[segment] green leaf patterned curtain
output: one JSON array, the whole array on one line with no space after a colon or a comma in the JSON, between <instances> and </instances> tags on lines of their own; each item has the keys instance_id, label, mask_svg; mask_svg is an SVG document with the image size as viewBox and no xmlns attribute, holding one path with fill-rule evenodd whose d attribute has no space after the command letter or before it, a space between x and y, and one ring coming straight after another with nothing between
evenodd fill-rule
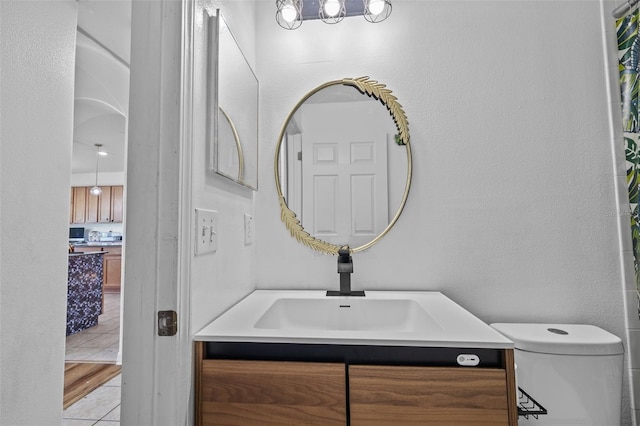
<instances>
[{"instance_id":1,"label":"green leaf patterned curtain","mask_svg":"<svg viewBox=\"0 0 640 426\"><path fill-rule=\"evenodd\" d=\"M639 135L640 131L638 111L640 56L640 40L638 36L638 23L639 13L637 10L616 22L617 32L619 67L622 105L622 120L624 133L627 170L627 181L630 205L630 221L634 258L636 285L638 292L639 307L638 312L640 317L640 225L639 204L640 162Z\"/></svg>"}]
</instances>

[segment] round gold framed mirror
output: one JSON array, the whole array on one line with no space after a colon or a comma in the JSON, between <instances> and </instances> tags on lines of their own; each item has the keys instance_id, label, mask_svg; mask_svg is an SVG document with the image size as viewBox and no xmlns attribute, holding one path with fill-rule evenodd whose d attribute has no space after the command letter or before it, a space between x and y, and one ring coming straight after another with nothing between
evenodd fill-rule
<instances>
[{"instance_id":1,"label":"round gold framed mirror","mask_svg":"<svg viewBox=\"0 0 640 426\"><path fill-rule=\"evenodd\" d=\"M287 116L279 134L274 163L276 188L281 208L281 218L291 235L304 245L323 253L337 255L340 248L347 247L353 253L362 251L374 245L389 232L400 216L405 206L411 184L412 161L408 122L402 107L387 86L367 77L360 77L330 81L314 88L301 99Z\"/></svg>"}]
</instances>

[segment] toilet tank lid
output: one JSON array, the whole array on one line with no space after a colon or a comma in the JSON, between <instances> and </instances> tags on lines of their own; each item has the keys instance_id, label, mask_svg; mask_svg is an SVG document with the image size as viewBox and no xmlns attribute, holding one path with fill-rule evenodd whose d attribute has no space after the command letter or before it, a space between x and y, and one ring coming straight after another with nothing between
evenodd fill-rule
<instances>
[{"instance_id":1,"label":"toilet tank lid","mask_svg":"<svg viewBox=\"0 0 640 426\"><path fill-rule=\"evenodd\" d=\"M624 353L622 342L620 338L596 326L579 324L543 324L521 323L492 323L492 327L513 341L516 349L532 352L550 354L577 355L615 355Z\"/></svg>"}]
</instances>

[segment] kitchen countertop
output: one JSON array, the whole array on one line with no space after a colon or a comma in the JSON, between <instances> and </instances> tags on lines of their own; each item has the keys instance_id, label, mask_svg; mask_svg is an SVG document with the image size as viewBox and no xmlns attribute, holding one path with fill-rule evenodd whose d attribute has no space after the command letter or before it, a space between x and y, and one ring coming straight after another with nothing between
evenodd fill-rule
<instances>
[{"instance_id":1,"label":"kitchen countertop","mask_svg":"<svg viewBox=\"0 0 640 426\"><path fill-rule=\"evenodd\" d=\"M104 242L100 241L102 242L92 242L78 243L72 245L75 247L80 247L101 246L122 246L122 241Z\"/></svg>"},{"instance_id":2,"label":"kitchen countertop","mask_svg":"<svg viewBox=\"0 0 640 426\"><path fill-rule=\"evenodd\" d=\"M68 255L71 256L75 256L92 255L101 254L105 254L108 252L102 251L94 251L90 252L69 252Z\"/></svg>"}]
</instances>

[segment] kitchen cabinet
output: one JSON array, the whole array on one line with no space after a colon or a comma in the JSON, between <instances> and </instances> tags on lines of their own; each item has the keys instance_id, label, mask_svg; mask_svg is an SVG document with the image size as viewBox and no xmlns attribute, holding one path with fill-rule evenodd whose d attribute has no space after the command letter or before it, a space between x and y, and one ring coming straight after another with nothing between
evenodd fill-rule
<instances>
[{"instance_id":1,"label":"kitchen cabinet","mask_svg":"<svg viewBox=\"0 0 640 426\"><path fill-rule=\"evenodd\" d=\"M492 367L469 367L430 365L427 359L403 365L402 359L386 364L352 363L346 360L342 362L305 361L306 356L331 357L336 353L333 345L318 345L317 349L283 344L221 343L195 342L195 369L196 425L328 424L357 425L517 425L517 408L512 349L498 350L500 362ZM369 359L373 347L363 347L349 353L364 354L362 360ZM219 358L228 349L232 359ZM309 351L302 355L297 350ZM269 360L260 360L265 354ZM289 356L296 361L283 359Z\"/></svg>"},{"instance_id":2,"label":"kitchen cabinet","mask_svg":"<svg viewBox=\"0 0 640 426\"><path fill-rule=\"evenodd\" d=\"M121 286L121 271L122 257L121 253L122 251L121 247L115 247L111 246L104 249L109 252L104 257L104 292L109 293L120 292Z\"/></svg>"},{"instance_id":3,"label":"kitchen cabinet","mask_svg":"<svg viewBox=\"0 0 640 426\"><path fill-rule=\"evenodd\" d=\"M112 215L111 214L111 203L112 187L102 187L102 193L97 197L92 197L99 199L95 208L96 216L96 222L103 223L107 222L111 222Z\"/></svg>"},{"instance_id":4,"label":"kitchen cabinet","mask_svg":"<svg viewBox=\"0 0 640 426\"><path fill-rule=\"evenodd\" d=\"M95 196L90 193L91 187L72 187L71 194L70 223L121 223L123 220L123 186L101 186L102 192L99 196Z\"/></svg>"},{"instance_id":5,"label":"kitchen cabinet","mask_svg":"<svg viewBox=\"0 0 640 426\"><path fill-rule=\"evenodd\" d=\"M98 212L101 204L102 196L96 196L90 193L90 187L85 187L86 194L86 202L85 223L98 223Z\"/></svg>"},{"instance_id":6,"label":"kitchen cabinet","mask_svg":"<svg viewBox=\"0 0 640 426\"><path fill-rule=\"evenodd\" d=\"M71 198L70 219L70 223L86 223L87 199L88 192L86 187L71 187Z\"/></svg>"},{"instance_id":7,"label":"kitchen cabinet","mask_svg":"<svg viewBox=\"0 0 640 426\"><path fill-rule=\"evenodd\" d=\"M124 211L123 207L124 203L123 186L111 186L111 193L110 212L111 222L118 223L123 222L123 215Z\"/></svg>"}]
</instances>

